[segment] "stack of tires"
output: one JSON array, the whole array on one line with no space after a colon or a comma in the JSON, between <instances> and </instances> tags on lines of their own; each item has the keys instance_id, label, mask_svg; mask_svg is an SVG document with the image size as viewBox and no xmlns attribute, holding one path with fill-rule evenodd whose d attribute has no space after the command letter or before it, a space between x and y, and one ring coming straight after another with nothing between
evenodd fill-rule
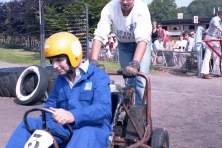
<instances>
[{"instance_id":1,"label":"stack of tires","mask_svg":"<svg viewBox=\"0 0 222 148\"><path fill-rule=\"evenodd\" d=\"M17 98L17 99L20 104L27 105L31 105L36 103L44 97L44 96L47 91L49 82L55 79L55 77L59 74L52 68L54 67L49 66L45 68L41 67L42 66L32 65L34 66L24 67L20 67L6 68L0 69L0 96L3 97L12 97Z\"/></svg>"}]
</instances>

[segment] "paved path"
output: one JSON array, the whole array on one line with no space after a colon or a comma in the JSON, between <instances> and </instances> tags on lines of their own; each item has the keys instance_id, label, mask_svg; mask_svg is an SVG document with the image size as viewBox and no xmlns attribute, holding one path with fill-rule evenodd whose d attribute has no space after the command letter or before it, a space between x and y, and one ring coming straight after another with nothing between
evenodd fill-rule
<instances>
[{"instance_id":1,"label":"paved path","mask_svg":"<svg viewBox=\"0 0 222 148\"><path fill-rule=\"evenodd\" d=\"M222 148L222 78L214 78L211 80L206 80L195 77L176 76L163 72L155 72L150 74L152 103L152 114L153 128L160 127L166 128L168 130L170 138L170 147L173 148ZM18 123L22 120L24 112L31 108L40 107L44 104L39 104L32 106L22 106L17 104L14 98L10 98L0 97L0 111L1 115L0 122L0 147L3 148ZM115 80L115 83L123 85L123 79L119 76L111 76L111 79Z\"/></svg>"}]
</instances>

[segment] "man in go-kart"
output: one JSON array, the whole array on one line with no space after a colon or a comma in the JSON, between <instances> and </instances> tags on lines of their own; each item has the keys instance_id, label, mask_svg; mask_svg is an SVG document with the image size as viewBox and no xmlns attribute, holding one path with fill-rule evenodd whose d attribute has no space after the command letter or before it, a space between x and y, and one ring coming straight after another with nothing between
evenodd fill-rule
<instances>
[{"instance_id":1,"label":"man in go-kart","mask_svg":"<svg viewBox=\"0 0 222 148\"><path fill-rule=\"evenodd\" d=\"M64 141L58 137L54 137L58 143L60 148L66 147L67 148L106 148L109 144L109 140L108 138L112 130L110 124L111 116L111 94L109 85L110 81L109 77L106 72L95 66L88 61L82 59L82 48L78 39L72 34L65 32L59 32L49 37L45 43L44 52L45 57L49 59L54 68L58 71L59 75L55 80L54 85L44 107L50 109L54 114L47 113L46 119L47 125L51 132L66 136L70 136L65 124L71 124L73 131L73 135L69 142L61 143ZM5 148L23 148L25 144L32 134L26 129L24 122L21 122L12 135ZM38 129L42 129L42 117L38 118L29 118L28 123L31 128Z\"/></svg>"}]
</instances>

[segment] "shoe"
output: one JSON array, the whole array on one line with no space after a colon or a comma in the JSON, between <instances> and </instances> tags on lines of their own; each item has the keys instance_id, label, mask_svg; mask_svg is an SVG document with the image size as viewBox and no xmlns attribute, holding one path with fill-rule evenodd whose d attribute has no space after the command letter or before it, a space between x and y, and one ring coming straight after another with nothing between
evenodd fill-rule
<instances>
[{"instance_id":1,"label":"shoe","mask_svg":"<svg viewBox=\"0 0 222 148\"><path fill-rule=\"evenodd\" d=\"M203 74L203 79L211 79L212 77L208 74Z\"/></svg>"},{"instance_id":2,"label":"shoe","mask_svg":"<svg viewBox=\"0 0 222 148\"><path fill-rule=\"evenodd\" d=\"M218 74L220 75L214 75L214 77L222 77L222 74Z\"/></svg>"}]
</instances>

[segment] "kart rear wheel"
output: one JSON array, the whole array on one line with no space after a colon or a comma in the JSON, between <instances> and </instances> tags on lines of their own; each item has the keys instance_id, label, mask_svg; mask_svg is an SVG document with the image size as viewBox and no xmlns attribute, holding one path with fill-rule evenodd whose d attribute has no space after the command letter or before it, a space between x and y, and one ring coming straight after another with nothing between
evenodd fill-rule
<instances>
[{"instance_id":1,"label":"kart rear wheel","mask_svg":"<svg viewBox=\"0 0 222 148\"><path fill-rule=\"evenodd\" d=\"M161 128L158 128L154 130L152 134L151 141L151 147L154 148L169 148L169 137L168 133L165 129Z\"/></svg>"}]
</instances>

